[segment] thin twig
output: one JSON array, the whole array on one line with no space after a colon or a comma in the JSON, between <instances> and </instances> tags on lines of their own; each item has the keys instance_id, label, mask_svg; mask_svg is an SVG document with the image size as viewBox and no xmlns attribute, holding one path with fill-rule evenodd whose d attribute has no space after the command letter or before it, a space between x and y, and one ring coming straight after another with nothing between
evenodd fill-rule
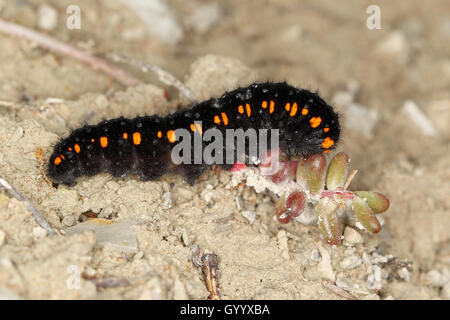
<instances>
[{"instance_id":1,"label":"thin twig","mask_svg":"<svg viewBox=\"0 0 450 320\"><path fill-rule=\"evenodd\" d=\"M88 64L95 69L98 69L112 77L126 86L135 86L141 83L140 81L128 73L121 69L113 66L98 58L86 52L80 50L74 47L50 37L50 36L37 32L25 27L0 19L0 31L7 34L32 41L45 48L53 52L68 56Z\"/></svg>"},{"instance_id":2,"label":"thin twig","mask_svg":"<svg viewBox=\"0 0 450 320\"><path fill-rule=\"evenodd\" d=\"M358 300L358 298L344 290L338 287L329 281L327 280L323 280L322 282L323 286L329 289L335 293L336 294L348 300Z\"/></svg>"},{"instance_id":3,"label":"thin twig","mask_svg":"<svg viewBox=\"0 0 450 320\"><path fill-rule=\"evenodd\" d=\"M25 201L30 211L33 215L37 223L43 228L50 234L52 235L56 235L56 232L53 230L45 219L29 200L16 189L12 186L5 180L1 178L0 179L0 184L14 197L20 201Z\"/></svg>"},{"instance_id":4,"label":"thin twig","mask_svg":"<svg viewBox=\"0 0 450 320\"><path fill-rule=\"evenodd\" d=\"M188 88L179 80L167 71L156 65L148 64L141 61L136 60L116 54L110 54L109 56L116 62L121 62L131 64L136 66L140 68L142 72L146 73L150 70L156 74L161 82L174 87L180 91L180 93L190 100L190 101L194 101L195 99L194 95L189 88Z\"/></svg>"},{"instance_id":5,"label":"thin twig","mask_svg":"<svg viewBox=\"0 0 450 320\"><path fill-rule=\"evenodd\" d=\"M357 174L358 170L353 170L349 175L347 178L347 179L343 187L344 190L348 188L349 185L353 179L356 174Z\"/></svg>"}]
</instances>

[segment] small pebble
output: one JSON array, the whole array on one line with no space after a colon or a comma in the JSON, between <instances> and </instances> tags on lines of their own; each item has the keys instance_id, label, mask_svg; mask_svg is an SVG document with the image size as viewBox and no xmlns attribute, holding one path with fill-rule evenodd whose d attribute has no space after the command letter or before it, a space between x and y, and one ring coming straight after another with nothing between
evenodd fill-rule
<instances>
[{"instance_id":1,"label":"small pebble","mask_svg":"<svg viewBox=\"0 0 450 320\"><path fill-rule=\"evenodd\" d=\"M320 245L319 248L320 253L322 258L317 267L317 271L318 271L322 279L325 279L334 282L336 277L335 276L331 263L330 255L327 249Z\"/></svg>"},{"instance_id":2,"label":"small pebble","mask_svg":"<svg viewBox=\"0 0 450 320\"><path fill-rule=\"evenodd\" d=\"M405 281L408 282L410 281L410 272L404 267L397 271L399 277Z\"/></svg>"},{"instance_id":3,"label":"small pebble","mask_svg":"<svg viewBox=\"0 0 450 320\"><path fill-rule=\"evenodd\" d=\"M287 235L285 230L280 230L277 235L279 247L282 252L282 257L287 260L288 259L290 258L289 255L287 239Z\"/></svg>"},{"instance_id":4,"label":"small pebble","mask_svg":"<svg viewBox=\"0 0 450 320\"><path fill-rule=\"evenodd\" d=\"M0 247L4 245L6 241L6 235L4 231L0 229Z\"/></svg>"},{"instance_id":5,"label":"small pebble","mask_svg":"<svg viewBox=\"0 0 450 320\"><path fill-rule=\"evenodd\" d=\"M253 224L254 220L255 222L256 212L252 210L246 210L242 212L242 216L248 220L250 224Z\"/></svg>"},{"instance_id":6,"label":"small pebble","mask_svg":"<svg viewBox=\"0 0 450 320\"><path fill-rule=\"evenodd\" d=\"M43 239L47 235L47 231L44 229L40 227L34 227L32 231L34 239L37 240Z\"/></svg>"},{"instance_id":7,"label":"small pebble","mask_svg":"<svg viewBox=\"0 0 450 320\"><path fill-rule=\"evenodd\" d=\"M336 280L336 286L343 289L347 291L351 291L352 290L354 285L352 281L349 278L349 277L342 273L339 273Z\"/></svg>"},{"instance_id":8,"label":"small pebble","mask_svg":"<svg viewBox=\"0 0 450 320\"><path fill-rule=\"evenodd\" d=\"M312 250L311 254L310 259L315 262L319 262L321 261L321 257L320 253L318 249L313 249L315 250Z\"/></svg>"},{"instance_id":9,"label":"small pebble","mask_svg":"<svg viewBox=\"0 0 450 320\"><path fill-rule=\"evenodd\" d=\"M139 260L143 258L144 254L144 253L143 251L139 251L135 254L134 259L135 260Z\"/></svg>"},{"instance_id":10,"label":"small pebble","mask_svg":"<svg viewBox=\"0 0 450 320\"><path fill-rule=\"evenodd\" d=\"M108 100L105 95L98 95L95 100L95 104L100 108L105 108L108 104Z\"/></svg>"},{"instance_id":11,"label":"small pebble","mask_svg":"<svg viewBox=\"0 0 450 320\"><path fill-rule=\"evenodd\" d=\"M206 4L197 8L186 20L187 24L193 27L193 29L199 33L205 33L218 22L221 16L220 7L216 4Z\"/></svg>"},{"instance_id":12,"label":"small pebble","mask_svg":"<svg viewBox=\"0 0 450 320\"><path fill-rule=\"evenodd\" d=\"M374 110L369 109L359 104L351 102L347 105L345 109L345 115L344 120L347 127L353 130L361 133L367 137L371 137L374 129L378 122L380 116L378 112Z\"/></svg>"},{"instance_id":13,"label":"small pebble","mask_svg":"<svg viewBox=\"0 0 450 320\"><path fill-rule=\"evenodd\" d=\"M407 115L410 119L421 131L423 135L428 136L434 136L438 133L433 123L429 119L421 110L415 102L411 100L407 100L404 104L402 109L403 113Z\"/></svg>"},{"instance_id":14,"label":"small pebble","mask_svg":"<svg viewBox=\"0 0 450 320\"><path fill-rule=\"evenodd\" d=\"M366 284L368 289L373 290L380 290L382 286L381 272L381 268L379 266L375 265L371 265L367 270L369 274L367 280Z\"/></svg>"},{"instance_id":15,"label":"small pebble","mask_svg":"<svg viewBox=\"0 0 450 320\"><path fill-rule=\"evenodd\" d=\"M56 10L52 7L48 5L44 4L39 7L38 12L38 25L41 29L49 31L54 29L56 27L57 23L58 14Z\"/></svg>"},{"instance_id":16,"label":"small pebble","mask_svg":"<svg viewBox=\"0 0 450 320\"><path fill-rule=\"evenodd\" d=\"M171 192L165 192L162 197L162 202L161 207L166 210L171 208L172 207Z\"/></svg>"},{"instance_id":17,"label":"small pebble","mask_svg":"<svg viewBox=\"0 0 450 320\"><path fill-rule=\"evenodd\" d=\"M346 227L344 231L344 239L343 241L344 245L353 245L358 244L362 242L362 237L359 232L358 233L355 229L348 227Z\"/></svg>"},{"instance_id":18,"label":"small pebble","mask_svg":"<svg viewBox=\"0 0 450 320\"><path fill-rule=\"evenodd\" d=\"M75 224L75 220L74 216L70 215L63 217L62 223L66 226L73 226Z\"/></svg>"},{"instance_id":19,"label":"small pebble","mask_svg":"<svg viewBox=\"0 0 450 320\"><path fill-rule=\"evenodd\" d=\"M117 182L113 181L108 181L106 184L107 187L113 191L117 191L120 187L120 186Z\"/></svg>"},{"instance_id":20,"label":"small pebble","mask_svg":"<svg viewBox=\"0 0 450 320\"><path fill-rule=\"evenodd\" d=\"M340 263L341 268L346 269L352 269L361 265L362 261L362 259L355 255L353 255L343 259Z\"/></svg>"}]
</instances>

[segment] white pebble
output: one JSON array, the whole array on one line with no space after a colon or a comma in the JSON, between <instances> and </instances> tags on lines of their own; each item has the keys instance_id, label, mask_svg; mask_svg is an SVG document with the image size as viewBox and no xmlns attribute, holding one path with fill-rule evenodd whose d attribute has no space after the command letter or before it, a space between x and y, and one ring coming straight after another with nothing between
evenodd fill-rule
<instances>
[{"instance_id":1,"label":"white pebble","mask_svg":"<svg viewBox=\"0 0 450 320\"><path fill-rule=\"evenodd\" d=\"M171 192L165 192L162 197L162 202L161 207L166 210L171 208L172 207Z\"/></svg>"},{"instance_id":2,"label":"white pebble","mask_svg":"<svg viewBox=\"0 0 450 320\"><path fill-rule=\"evenodd\" d=\"M410 272L404 267L402 268L397 272L400 278L407 282L411 281L410 280Z\"/></svg>"},{"instance_id":3,"label":"white pebble","mask_svg":"<svg viewBox=\"0 0 450 320\"><path fill-rule=\"evenodd\" d=\"M433 124L425 114L423 113L415 102L411 100L408 100L404 103L402 111L416 124L425 136L434 136L438 133L436 129Z\"/></svg>"},{"instance_id":4,"label":"white pebble","mask_svg":"<svg viewBox=\"0 0 450 320\"><path fill-rule=\"evenodd\" d=\"M183 30L173 13L164 0L121 0L122 3L134 11L146 25L148 34L153 37L172 45L177 44L183 37Z\"/></svg>"},{"instance_id":5,"label":"white pebble","mask_svg":"<svg viewBox=\"0 0 450 320\"><path fill-rule=\"evenodd\" d=\"M44 229L40 227L34 227L32 231L34 239L37 240L39 240L43 238L47 235L47 231Z\"/></svg>"},{"instance_id":6,"label":"white pebble","mask_svg":"<svg viewBox=\"0 0 450 320\"><path fill-rule=\"evenodd\" d=\"M251 210L246 210L242 212L242 216L246 218L249 222L251 225L255 221L256 213L255 211Z\"/></svg>"},{"instance_id":7,"label":"white pebble","mask_svg":"<svg viewBox=\"0 0 450 320\"><path fill-rule=\"evenodd\" d=\"M207 4L199 7L186 19L186 23L191 26L192 26L194 30L200 33L204 33L208 31L220 18L221 14L219 6L216 4Z\"/></svg>"},{"instance_id":8,"label":"white pebble","mask_svg":"<svg viewBox=\"0 0 450 320\"><path fill-rule=\"evenodd\" d=\"M38 12L38 25L41 29L49 31L55 28L57 24L57 11L52 7L44 4L39 7Z\"/></svg>"},{"instance_id":9,"label":"white pebble","mask_svg":"<svg viewBox=\"0 0 450 320\"><path fill-rule=\"evenodd\" d=\"M6 233L4 231L0 229L0 247L4 245L3 244L6 242Z\"/></svg>"},{"instance_id":10,"label":"white pebble","mask_svg":"<svg viewBox=\"0 0 450 320\"><path fill-rule=\"evenodd\" d=\"M75 223L75 219L72 215L68 215L63 218L62 223L66 226L73 226Z\"/></svg>"},{"instance_id":11,"label":"white pebble","mask_svg":"<svg viewBox=\"0 0 450 320\"><path fill-rule=\"evenodd\" d=\"M313 249L315 250L312 250L311 254L310 259L315 262L319 262L321 261L321 257L320 253L318 249Z\"/></svg>"},{"instance_id":12,"label":"white pebble","mask_svg":"<svg viewBox=\"0 0 450 320\"><path fill-rule=\"evenodd\" d=\"M285 230L280 230L277 235L279 248L282 252L282 257L287 260L288 258L289 260L289 255L287 239L287 235Z\"/></svg>"},{"instance_id":13,"label":"white pebble","mask_svg":"<svg viewBox=\"0 0 450 320\"><path fill-rule=\"evenodd\" d=\"M335 275L331 265L331 262L330 255L327 249L320 245L319 249L321 254L322 258L317 267L317 269L321 277L322 278L330 281L333 282L335 281Z\"/></svg>"},{"instance_id":14,"label":"white pebble","mask_svg":"<svg viewBox=\"0 0 450 320\"><path fill-rule=\"evenodd\" d=\"M409 58L409 47L405 35L400 31L395 31L391 33L378 44L377 48L378 52L396 57L400 63L406 63Z\"/></svg>"},{"instance_id":15,"label":"white pebble","mask_svg":"<svg viewBox=\"0 0 450 320\"><path fill-rule=\"evenodd\" d=\"M357 267L362 264L362 259L355 255L353 255L343 259L340 264L341 268L346 269L352 269Z\"/></svg>"},{"instance_id":16,"label":"white pebble","mask_svg":"<svg viewBox=\"0 0 450 320\"><path fill-rule=\"evenodd\" d=\"M135 260L139 260L143 258L144 254L144 253L143 251L139 251L135 254L134 259Z\"/></svg>"},{"instance_id":17,"label":"white pebble","mask_svg":"<svg viewBox=\"0 0 450 320\"><path fill-rule=\"evenodd\" d=\"M371 110L359 104L355 103L349 103L346 107L345 112L346 116L344 117L347 127L359 132L363 134L367 137L371 137L373 130L378 122L379 118L379 114L376 110Z\"/></svg>"},{"instance_id":18,"label":"white pebble","mask_svg":"<svg viewBox=\"0 0 450 320\"><path fill-rule=\"evenodd\" d=\"M359 232L358 232L352 228L348 227L346 227L344 231L344 242L343 240L344 245L351 245L358 244L362 242L362 237Z\"/></svg>"}]
</instances>

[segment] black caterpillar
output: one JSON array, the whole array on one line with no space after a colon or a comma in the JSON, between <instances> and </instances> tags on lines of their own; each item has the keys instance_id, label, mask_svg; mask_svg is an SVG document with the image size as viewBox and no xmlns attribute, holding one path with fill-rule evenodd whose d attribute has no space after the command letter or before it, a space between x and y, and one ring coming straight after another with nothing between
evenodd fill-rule
<instances>
[{"instance_id":1,"label":"black caterpillar","mask_svg":"<svg viewBox=\"0 0 450 320\"><path fill-rule=\"evenodd\" d=\"M224 133L226 129L279 129L279 145L288 155L291 151L305 156L310 154L327 153L336 146L340 135L339 115L317 94L304 89L298 89L285 83L257 83L225 93L218 99L213 98L169 115L163 118L156 115L139 117L132 119L120 118L104 121L96 125L87 125L73 131L68 137L57 143L49 160L48 175L56 183L71 185L75 184L77 178L84 175L91 176L106 171L118 178L130 173L137 173L142 180L154 180L169 172L178 172L190 183L194 183L208 166L206 163L196 164L173 164L170 154L177 141L175 130L179 128L187 129L192 135L204 133L208 129L215 128ZM226 170L232 166L224 164Z\"/></svg>"}]
</instances>

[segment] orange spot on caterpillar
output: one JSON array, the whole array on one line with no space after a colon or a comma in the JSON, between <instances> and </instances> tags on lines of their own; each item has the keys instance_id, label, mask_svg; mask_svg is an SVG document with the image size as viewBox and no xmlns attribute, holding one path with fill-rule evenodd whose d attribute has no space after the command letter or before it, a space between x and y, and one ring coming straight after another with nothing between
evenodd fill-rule
<instances>
[{"instance_id":1,"label":"orange spot on caterpillar","mask_svg":"<svg viewBox=\"0 0 450 320\"><path fill-rule=\"evenodd\" d=\"M298 108L297 102L296 104L295 102L292 106L292 108L290 112L290 117L292 117L296 115Z\"/></svg>"},{"instance_id":2,"label":"orange spot on caterpillar","mask_svg":"<svg viewBox=\"0 0 450 320\"><path fill-rule=\"evenodd\" d=\"M162 133L163 132L159 131L158 130L157 135L158 138L162 138Z\"/></svg>"},{"instance_id":3,"label":"orange spot on caterpillar","mask_svg":"<svg viewBox=\"0 0 450 320\"><path fill-rule=\"evenodd\" d=\"M141 134L138 132L134 132L133 135L133 141L134 145L139 145L141 142Z\"/></svg>"},{"instance_id":4,"label":"orange spot on caterpillar","mask_svg":"<svg viewBox=\"0 0 450 320\"><path fill-rule=\"evenodd\" d=\"M172 130L171 130L167 132L167 137L170 143L174 143L176 140L176 135L174 131Z\"/></svg>"},{"instance_id":5,"label":"orange spot on caterpillar","mask_svg":"<svg viewBox=\"0 0 450 320\"><path fill-rule=\"evenodd\" d=\"M326 150L322 153L326 154L330 152L330 150Z\"/></svg>"},{"instance_id":6,"label":"orange spot on caterpillar","mask_svg":"<svg viewBox=\"0 0 450 320\"><path fill-rule=\"evenodd\" d=\"M191 124L190 127L191 131L195 132L196 130L194 124Z\"/></svg>"},{"instance_id":7,"label":"orange spot on caterpillar","mask_svg":"<svg viewBox=\"0 0 450 320\"><path fill-rule=\"evenodd\" d=\"M214 118L214 123L219 124L221 123L220 119L218 115L215 115Z\"/></svg>"},{"instance_id":8,"label":"orange spot on caterpillar","mask_svg":"<svg viewBox=\"0 0 450 320\"><path fill-rule=\"evenodd\" d=\"M307 115L309 111L307 108L303 108L302 111L302 115Z\"/></svg>"},{"instance_id":9,"label":"orange spot on caterpillar","mask_svg":"<svg viewBox=\"0 0 450 320\"><path fill-rule=\"evenodd\" d=\"M333 141L330 137L326 137L322 143L322 147L327 149L331 147L333 144L334 146L334 139Z\"/></svg>"},{"instance_id":10,"label":"orange spot on caterpillar","mask_svg":"<svg viewBox=\"0 0 450 320\"><path fill-rule=\"evenodd\" d=\"M62 161L60 157L56 157L54 161L54 163L55 165L59 165Z\"/></svg>"},{"instance_id":11,"label":"orange spot on caterpillar","mask_svg":"<svg viewBox=\"0 0 450 320\"><path fill-rule=\"evenodd\" d=\"M80 153L81 149L79 145L77 144L75 144L74 147L76 153Z\"/></svg>"},{"instance_id":12,"label":"orange spot on caterpillar","mask_svg":"<svg viewBox=\"0 0 450 320\"><path fill-rule=\"evenodd\" d=\"M238 112L242 114L244 113L244 109L242 105L241 104L238 108Z\"/></svg>"},{"instance_id":13,"label":"orange spot on caterpillar","mask_svg":"<svg viewBox=\"0 0 450 320\"><path fill-rule=\"evenodd\" d=\"M70 151L74 150L70 147L67 149Z\"/></svg>"},{"instance_id":14,"label":"orange spot on caterpillar","mask_svg":"<svg viewBox=\"0 0 450 320\"><path fill-rule=\"evenodd\" d=\"M60 157L64 160L65 160L64 154L63 156L61 153Z\"/></svg>"},{"instance_id":15,"label":"orange spot on caterpillar","mask_svg":"<svg viewBox=\"0 0 450 320\"><path fill-rule=\"evenodd\" d=\"M249 104L247 102L246 106L247 116L250 117L251 115L251 108Z\"/></svg>"},{"instance_id":16,"label":"orange spot on caterpillar","mask_svg":"<svg viewBox=\"0 0 450 320\"><path fill-rule=\"evenodd\" d=\"M331 129L327 128L323 128L325 129L322 131L327 132Z\"/></svg>"},{"instance_id":17,"label":"orange spot on caterpillar","mask_svg":"<svg viewBox=\"0 0 450 320\"><path fill-rule=\"evenodd\" d=\"M285 108L286 111L290 111L291 106L290 103L286 103Z\"/></svg>"},{"instance_id":18,"label":"orange spot on caterpillar","mask_svg":"<svg viewBox=\"0 0 450 320\"><path fill-rule=\"evenodd\" d=\"M317 128L320 124L322 121L321 117L312 117L310 120L311 127L313 128Z\"/></svg>"},{"instance_id":19,"label":"orange spot on caterpillar","mask_svg":"<svg viewBox=\"0 0 450 320\"><path fill-rule=\"evenodd\" d=\"M202 126L198 123L196 123L195 126L199 134L202 135Z\"/></svg>"},{"instance_id":20,"label":"orange spot on caterpillar","mask_svg":"<svg viewBox=\"0 0 450 320\"><path fill-rule=\"evenodd\" d=\"M128 134L127 133L123 133L123 137L124 139L128 139Z\"/></svg>"},{"instance_id":21,"label":"orange spot on caterpillar","mask_svg":"<svg viewBox=\"0 0 450 320\"><path fill-rule=\"evenodd\" d=\"M263 107L261 108L265 108L263 109L267 108L268 104L267 101L263 101L261 106Z\"/></svg>"},{"instance_id":22,"label":"orange spot on caterpillar","mask_svg":"<svg viewBox=\"0 0 450 320\"><path fill-rule=\"evenodd\" d=\"M93 144L95 141L95 139L92 138L91 141Z\"/></svg>"},{"instance_id":23,"label":"orange spot on caterpillar","mask_svg":"<svg viewBox=\"0 0 450 320\"><path fill-rule=\"evenodd\" d=\"M274 112L275 103L272 99L270 102L269 111L270 114Z\"/></svg>"},{"instance_id":24,"label":"orange spot on caterpillar","mask_svg":"<svg viewBox=\"0 0 450 320\"><path fill-rule=\"evenodd\" d=\"M226 113L221 112L223 113L221 113L222 117L223 121L224 121L224 125L228 125L229 121L227 116Z\"/></svg>"},{"instance_id":25,"label":"orange spot on caterpillar","mask_svg":"<svg viewBox=\"0 0 450 320\"><path fill-rule=\"evenodd\" d=\"M102 148L106 148L108 144L108 140L107 137L103 137L105 136L101 137L100 138L100 144Z\"/></svg>"}]
</instances>

